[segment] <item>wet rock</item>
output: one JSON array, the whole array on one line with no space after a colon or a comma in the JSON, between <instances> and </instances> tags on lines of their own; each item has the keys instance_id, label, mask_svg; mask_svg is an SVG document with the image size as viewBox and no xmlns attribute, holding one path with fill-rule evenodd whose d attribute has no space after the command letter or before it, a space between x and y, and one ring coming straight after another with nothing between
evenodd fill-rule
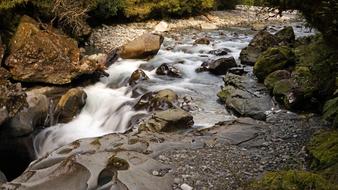
<instances>
[{"instance_id":1,"label":"wet rock","mask_svg":"<svg viewBox=\"0 0 338 190\"><path fill-rule=\"evenodd\" d=\"M275 48L271 48L269 49L260 56L254 66L254 70L253 71L259 81L263 82L266 77L267 76L271 73L277 70L280 70L285 69L295 64L295 56L292 50L292 49L289 48L285 46L280 46L282 47Z\"/></svg>"},{"instance_id":2,"label":"wet rock","mask_svg":"<svg viewBox=\"0 0 338 190\"><path fill-rule=\"evenodd\" d=\"M166 75L172 77L181 78L182 76L181 72L176 68L173 66L165 63L161 65L157 68L156 73L158 75Z\"/></svg>"},{"instance_id":3,"label":"wet rock","mask_svg":"<svg viewBox=\"0 0 338 190\"><path fill-rule=\"evenodd\" d=\"M129 80L129 85L131 85L132 86L137 84L142 81L146 80L150 79L149 78L145 73L143 70L139 69L137 69L137 70L133 72Z\"/></svg>"},{"instance_id":4,"label":"wet rock","mask_svg":"<svg viewBox=\"0 0 338 190\"><path fill-rule=\"evenodd\" d=\"M216 75L225 75L230 68L238 66L233 56L228 58L221 58L211 62L208 66L209 66L208 70L212 73Z\"/></svg>"},{"instance_id":5,"label":"wet rock","mask_svg":"<svg viewBox=\"0 0 338 190\"><path fill-rule=\"evenodd\" d=\"M4 108L6 108L8 112L8 116L11 117L15 116L19 111L28 106L26 99L26 94L22 88L20 83L13 84L7 80L1 79L2 76L0 76L0 108L6 107Z\"/></svg>"},{"instance_id":6,"label":"wet rock","mask_svg":"<svg viewBox=\"0 0 338 190\"><path fill-rule=\"evenodd\" d=\"M303 96L296 84L292 79L282 79L284 80L276 81L274 85L272 94L273 94L278 102L282 103L285 107L289 109L293 109L297 107L302 101L303 100Z\"/></svg>"},{"instance_id":7,"label":"wet rock","mask_svg":"<svg viewBox=\"0 0 338 190\"><path fill-rule=\"evenodd\" d=\"M278 38L279 44L280 45L290 45L294 43L295 41L295 34L292 26L287 26L289 27L285 27L274 35Z\"/></svg>"},{"instance_id":8,"label":"wet rock","mask_svg":"<svg viewBox=\"0 0 338 190\"><path fill-rule=\"evenodd\" d=\"M143 59L151 57L157 54L162 44L164 39L163 37L164 36L147 33L146 33L141 36L130 42L122 46L119 51L119 54L122 58L127 59Z\"/></svg>"},{"instance_id":9,"label":"wet rock","mask_svg":"<svg viewBox=\"0 0 338 190\"><path fill-rule=\"evenodd\" d=\"M204 38L200 38L196 40L195 40L194 44L209 45L210 43L210 39L206 37L202 37Z\"/></svg>"},{"instance_id":10,"label":"wet rock","mask_svg":"<svg viewBox=\"0 0 338 190\"><path fill-rule=\"evenodd\" d=\"M238 67L236 68L231 68L227 71L230 73L237 75L242 75L247 73L248 72L243 69L245 68Z\"/></svg>"},{"instance_id":11,"label":"wet rock","mask_svg":"<svg viewBox=\"0 0 338 190\"><path fill-rule=\"evenodd\" d=\"M207 71L211 72L212 74L219 75L225 75L228 71L230 68L238 66L234 58L232 57L228 57L230 58L222 58L215 60L209 61L211 62L206 62L202 63L201 67L197 69L196 68L196 72L200 72Z\"/></svg>"},{"instance_id":12,"label":"wet rock","mask_svg":"<svg viewBox=\"0 0 338 190\"><path fill-rule=\"evenodd\" d=\"M278 45L278 38L266 31L260 31L253 39L249 44L248 47L245 48L241 51L240 56L241 63L245 65L254 65L261 53L265 51L269 48Z\"/></svg>"},{"instance_id":13,"label":"wet rock","mask_svg":"<svg viewBox=\"0 0 338 190\"><path fill-rule=\"evenodd\" d=\"M99 69L100 71L100 66L93 63L84 61L82 62L79 61L80 55L79 49L75 40L67 37L63 34L54 29L48 31L44 30L40 30L39 23L27 16L23 16L14 36L11 41L10 54L6 61L6 64L15 80L27 82L38 82L54 84L66 84L71 82L75 78L84 74L90 74Z\"/></svg>"},{"instance_id":14,"label":"wet rock","mask_svg":"<svg viewBox=\"0 0 338 190\"><path fill-rule=\"evenodd\" d=\"M289 79L291 77L291 73L289 71L285 70L278 70L276 71L275 71L270 74L266 77L264 81L264 85L270 90L272 90L274 87L275 83L281 80L285 79Z\"/></svg>"},{"instance_id":15,"label":"wet rock","mask_svg":"<svg viewBox=\"0 0 338 190\"><path fill-rule=\"evenodd\" d=\"M194 123L193 118L193 117L190 113L180 109L167 109L169 110L155 112L149 119L140 124L139 129L139 131L143 131L162 132L169 132L174 131L180 129L186 129L192 127Z\"/></svg>"},{"instance_id":16,"label":"wet rock","mask_svg":"<svg viewBox=\"0 0 338 190\"><path fill-rule=\"evenodd\" d=\"M146 64L142 64L139 66L139 70L140 69L148 71L151 71L155 69L155 68L152 64L144 63Z\"/></svg>"},{"instance_id":17,"label":"wet rock","mask_svg":"<svg viewBox=\"0 0 338 190\"><path fill-rule=\"evenodd\" d=\"M187 184L183 184L179 187L183 190L193 190L193 188Z\"/></svg>"},{"instance_id":18,"label":"wet rock","mask_svg":"<svg viewBox=\"0 0 338 190\"><path fill-rule=\"evenodd\" d=\"M61 98L56 106L54 114L56 116L54 116L57 122L63 123L67 123L74 119L74 118L81 110L86 103L86 101L87 95L83 89L84 88L77 87L79 88L75 88L71 89L64 94Z\"/></svg>"},{"instance_id":19,"label":"wet rock","mask_svg":"<svg viewBox=\"0 0 338 190\"><path fill-rule=\"evenodd\" d=\"M43 126L48 113L49 105L49 103L47 97L41 94L36 94L28 92L27 95L27 99L28 107L24 108L20 111L12 118L8 121L8 125L7 127L9 130L9 134L14 137L18 137L30 134L38 127L39 127Z\"/></svg>"},{"instance_id":20,"label":"wet rock","mask_svg":"<svg viewBox=\"0 0 338 190\"><path fill-rule=\"evenodd\" d=\"M134 107L137 111L138 110L144 109L148 111L163 110L167 110L167 109L176 107L178 103L178 98L177 94L173 91L169 89L165 89L155 92L150 92L143 95Z\"/></svg>"},{"instance_id":21,"label":"wet rock","mask_svg":"<svg viewBox=\"0 0 338 190\"><path fill-rule=\"evenodd\" d=\"M210 54L218 56L222 56L226 55L232 51L227 48L222 48L220 49L212 50L207 53Z\"/></svg>"},{"instance_id":22,"label":"wet rock","mask_svg":"<svg viewBox=\"0 0 338 190\"><path fill-rule=\"evenodd\" d=\"M79 140L62 147L33 162L22 175L10 182L2 184L1 188L6 189L21 188L32 189L132 189L151 190L160 187L164 190L172 190L171 186L173 179L170 173L159 176L153 176L150 171L161 170L170 167L153 159L149 156L143 153L144 148L137 148L141 143L136 142L135 144L129 143L128 137L123 135L112 134L102 137Z\"/></svg>"},{"instance_id":23,"label":"wet rock","mask_svg":"<svg viewBox=\"0 0 338 190\"><path fill-rule=\"evenodd\" d=\"M267 90L264 86L259 84L255 84L254 80L250 79L246 76L240 76L229 73L224 77L224 86L221 92L218 93L218 97L224 102L227 108L228 108L236 114L242 116L246 116L261 120L265 120L266 118L265 112L269 110L273 107L272 100L268 94Z\"/></svg>"},{"instance_id":24,"label":"wet rock","mask_svg":"<svg viewBox=\"0 0 338 190\"><path fill-rule=\"evenodd\" d=\"M207 23L203 22L205 23L200 24L200 29L205 30L214 30L218 29L218 26L212 23Z\"/></svg>"}]
</instances>

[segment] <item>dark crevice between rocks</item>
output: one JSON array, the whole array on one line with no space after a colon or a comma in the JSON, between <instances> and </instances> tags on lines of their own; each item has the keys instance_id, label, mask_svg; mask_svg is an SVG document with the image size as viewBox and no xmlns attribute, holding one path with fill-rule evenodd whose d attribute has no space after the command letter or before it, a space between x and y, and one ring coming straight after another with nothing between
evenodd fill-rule
<instances>
[{"instance_id":1,"label":"dark crevice between rocks","mask_svg":"<svg viewBox=\"0 0 338 190\"><path fill-rule=\"evenodd\" d=\"M10 181L21 175L26 169L31 162L35 159L35 155L33 145L33 137L32 135L21 137L3 137L3 134L1 134L0 147L0 169L5 175L8 181Z\"/></svg>"}]
</instances>

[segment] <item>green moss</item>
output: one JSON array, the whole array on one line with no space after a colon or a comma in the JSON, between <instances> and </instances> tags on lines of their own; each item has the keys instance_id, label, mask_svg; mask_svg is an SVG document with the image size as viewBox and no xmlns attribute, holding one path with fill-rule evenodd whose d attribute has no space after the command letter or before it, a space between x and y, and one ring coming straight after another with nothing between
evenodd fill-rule
<instances>
[{"instance_id":1,"label":"green moss","mask_svg":"<svg viewBox=\"0 0 338 190\"><path fill-rule=\"evenodd\" d=\"M293 52L291 48L284 46L281 47L271 48L264 52L258 59L254 66L254 73L261 83L269 74L277 70L285 69L294 64L295 60L295 57Z\"/></svg>"},{"instance_id":2,"label":"green moss","mask_svg":"<svg viewBox=\"0 0 338 190\"><path fill-rule=\"evenodd\" d=\"M325 169L338 163L338 131L325 131L317 134L313 137L307 147L308 150L310 154L313 158L313 160L311 164L311 168L318 170Z\"/></svg>"},{"instance_id":3,"label":"green moss","mask_svg":"<svg viewBox=\"0 0 338 190\"><path fill-rule=\"evenodd\" d=\"M119 158L114 155L112 156L108 159L107 165L106 167L111 169L120 170L128 170L129 168L129 164L126 160Z\"/></svg>"},{"instance_id":4,"label":"green moss","mask_svg":"<svg viewBox=\"0 0 338 190\"><path fill-rule=\"evenodd\" d=\"M302 171L296 171L292 170L290 171L270 172L263 176L263 178L251 184L250 185L249 189L262 190L318 190L333 190L338 188L338 187L332 184L321 176L310 172Z\"/></svg>"},{"instance_id":5,"label":"green moss","mask_svg":"<svg viewBox=\"0 0 338 190\"><path fill-rule=\"evenodd\" d=\"M9 9L21 4L28 2L28 0L1 0L0 3L0 10L4 10Z\"/></svg>"},{"instance_id":6,"label":"green moss","mask_svg":"<svg viewBox=\"0 0 338 190\"><path fill-rule=\"evenodd\" d=\"M335 79L337 75L336 66L338 63L338 54L337 50L333 49L325 44L321 36L317 36L311 39L311 43L301 45L295 48L295 53L298 60L298 63L294 72L293 75L298 84L303 90L305 97L311 97L315 96L324 97L331 94L334 88L335 84Z\"/></svg>"},{"instance_id":7,"label":"green moss","mask_svg":"<svg viewBox=\"0 0 338 190\"><path fill-rule=\"evenodd\" d=\"M230 93L226 90L221 90L220 93L219 91L217 95L222 102L225 102L226 100L230 95Z\"/></svg>"},{"instance_id":8,"label":"green moss","mask_svg":"<svg viewBox=\"0 0 338 190\"><path fill-rule=\"evenodd\" d=\"M290 77L290 73L288 71L284 70L280 70L276 71L270 74L266 77L264 81L264 85L270 90L273 90L274 87L277 82L284 79L289 79Z\"/></svg>"}]
</instances>

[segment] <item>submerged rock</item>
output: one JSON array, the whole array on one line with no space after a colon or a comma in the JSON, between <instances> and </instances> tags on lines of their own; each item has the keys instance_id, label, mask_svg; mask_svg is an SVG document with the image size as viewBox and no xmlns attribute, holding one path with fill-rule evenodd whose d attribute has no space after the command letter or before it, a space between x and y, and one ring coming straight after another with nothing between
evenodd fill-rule
<instances>
[{"instance_id":1,"label":"submerged rock","mask_svg":"<svg viewBox=\"0 0 338 190\"><path fill-rule=\"evenodd\" d=\"M83 89L84 88L77 87L79 88L74 88L67 91L61 98L56 106L54 113L54 116L57 122L63 123L67 123L74 119L74 118L81 110L86 103L86 101L87 95Z\"/></svg>"},{"instance_id":2,"label":"submerged rock","mask_svg":"<svg viewBox=\"0 0 338 190\"><path fill-rule=\"evenodd\" d=\"M149 80L149 78L145 73L143 70L139 69L137 69L137 70L133 72L128 82L130 86L131 85L132 86L137 84L142 81L147 80Z\"/></svg>"},{"instance_id":3,"label":"submerged rock","mask_svg":"<svg viewBox=\"0 0 338 190\"><path fill-rule=\"evenodd\" d=\"M265 51L269 48L278 45L278 38L268 32L263 30L258 33L249 44L248 46L241 51L239 59L240 59L242 64L245 65L254 65L256 62L261 53Z\"/></svg>"},{"instance_id":4,"label":"submerged rock","mask_svg":"<svg viewBox=\"0 0 338 190\"><path fill-rule=\"evenodd\" d=\"M161 65L156 69L156 74L159 75L166 75L172 77L181 78L182 76L181 72L175 67L171 65L165 63Z\"/></svg>"},{"instance_id":5,"label":"submerged rock","mask_svg":"<svg viewBox=\"0 0 338 190\"><path fill-rule=\"evenodd\" d=\"M240 76L229 73L224 77L224 82L225 84L221 91L217 94L223 103L224 102L227 108L228 108L236 114L242 116L246 116L254 118L260 120L265 120L266 116L265 112L270 110L273 106L272 100L268 94L267 89L263 85L259 84L255 84L255 82L246 76Z\"/></svg>"},{"instance_id":6,"label":"submerged rock","mask_svg":"<svg viewBox=\"0 0 338 190\"><path fill-rule=\"evenodd\" d=\"M119 54L122 58L127 59L143 59L151 57L157 54L162 44L164 39L163 36L154 34L146 33L141 36L129 42L121 47L119 51Z\"/></svg>"},{"instance_id":7,"label":"submerged rock","mask_svg":"<svg viewBox=\"0 0 338 190\"><path fill-rule=\"evenodd\" d=\"M102 70L99 64L84 61L80 63L80 52L78 47L76 41L53 29L49 30L41 30L38 22L27 16L23 16L14 36L11 41L10 54L6 61L6 64L15 80L27 82L38 82L54 84L65 84L69 83L74 79L83 74L90 74L97 70Z\"/></svg>"},{"instance_id":8,"label":"submerged rock","mask_svg":"<svg viewBox=\"0 0 338 190\"><path fill-rule=\"evenodd\" d=\"M204 38L200 38L196 40L195 40L194 44L209 45L210 43L210 39L206 37L202 37Z\"/></svg>"},{"instance_id":9,"label":"submerged rock","mask_svg":"<svg viewBox=\"0 0 338 190\"><path fill-rule=\"evenodd\" d=\"M140 124L139 129L139 131L143 131L162 132L167 132L174 131L178 129L186 129L192 127L194 123L193 118L193 117L190 113L185 111L181 109L167 109L169 110L155 112L149 119Z\"/></svg>"},{"instance_id":10,"label":"submerged rock","mask_svg":"<svg viewBox=\"0 0 338 190\"><path fill-rule=\"evenodd\" d=\"M231 50L227 48L221 48L223 49L218 49L209 51L208 54L212 54L218 56L222 56L226 55L231 52Z\"/></svg>"},{"instance_id":11,"label":"submerged rock","mask_svg":"<svg viewBox=\"0 0 338 190\"><path fill-rule=\"evenodd\" d=\"M277 70L282 70L294 65L295 63L295 56L291 48L284 46L281 47L275 48L271 48L266 51L258 58L256 63L255 63L253 71L259 81L263 82L266 77L271 73Z\"/></svg>"},{"instance_id":12,"label":"submerged rock","mask_svg":"<svg viewBox=\"0 0 338 190\"><path fill-rule=\"evenodd\" d=\"M177 107L178 102L178 98L177 94L173 91L169 89L165 89L155 92L149 92L143 95L134 107L137 111L138 110L144 109L148 111L163 110L168 110L166 109Z\"/></svg>"}]
</instances>

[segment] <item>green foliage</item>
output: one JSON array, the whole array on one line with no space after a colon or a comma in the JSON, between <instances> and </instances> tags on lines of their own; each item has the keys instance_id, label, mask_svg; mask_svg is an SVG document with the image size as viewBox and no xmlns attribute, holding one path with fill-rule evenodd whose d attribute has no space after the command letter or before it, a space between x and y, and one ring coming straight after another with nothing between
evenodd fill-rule
<instances>
[{"instance_id":1,"label":"green foliage","mask_svg":"<svg viewBox=\"0 0 338 190\"><path fill-rule=\"evenodd\" d=\"M266 190L323 190L333 190L338 188L338 187L332 184L321 176L310 172L290 170L291 171L269 172L263 176L263 178L255 182L250 185L249 189Z\"/></svg>"},{"instance_id":2,"label":"green foliage","mask_svg":"<svg viewBox=\"0 0 338 190\"><path fill-rule=\"evenodd\" d=\"M335 98L328 100L325 104L323 110L323 118L326 120L332 120L333 122L333 126L337 128L338 126L338 97L335 97Z\"/></svg>"},{"instance_id":3,"label":"green foliage","mask_svg":"<svg viewBox=\"0 0 338 190\"><path fill-rule=\"evenodd\" d=\"M327 168L334 165L338 163L338 131L331 130L329 131L324 131L314 135L307 147L308 150L310 154L314 158L312 163L311 165L312 169L320 170L323 169Z\"/></svg>"},{"instance_id":4,"label":"green foliage","mask_svg":"<svg viewBox=\"0 0 338 190\"><path fill-rule=\"evenodd\" d=\"M25 3L29 0L1 0L0 3L0 11L3 10L9 9L21 4Z\"/></svg>"}]
</instances>

